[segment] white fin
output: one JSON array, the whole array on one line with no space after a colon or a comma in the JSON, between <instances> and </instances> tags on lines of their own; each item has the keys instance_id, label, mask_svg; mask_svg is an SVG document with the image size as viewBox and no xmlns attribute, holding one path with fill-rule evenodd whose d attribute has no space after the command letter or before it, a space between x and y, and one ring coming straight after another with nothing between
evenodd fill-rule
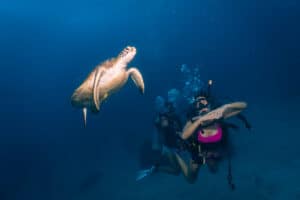
<instances>
[{"instance_id":1,"label":"white fin","mask_svg":"<svg viewBox=\"0 0 300 200\"><path fill-rule=\"evenodd\" d=\"M151 168L144 170L138 171L136 177L136 181L139 181L150 175L155 171L156 167L154 166L151 167Z\"/></svg>"}]
</instances>

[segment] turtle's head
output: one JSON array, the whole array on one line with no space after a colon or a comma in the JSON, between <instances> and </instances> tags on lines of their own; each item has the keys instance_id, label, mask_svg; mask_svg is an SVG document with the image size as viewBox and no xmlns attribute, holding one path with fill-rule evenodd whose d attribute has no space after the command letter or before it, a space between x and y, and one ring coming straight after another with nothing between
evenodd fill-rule
<instances>
[{"instance_id":1,"label":"turtle's head","mask_svg":"<svg viewBox=\"0 0 300 200\"><path fill-rule=\"evenodd\" d=\"M136 49L135 47L127 46L127 47L122 50L122 51L118 56L118 57L120 60L121 61L127 64L128 63L133 59L136 54Z\"/></svg>"}]
</instances>

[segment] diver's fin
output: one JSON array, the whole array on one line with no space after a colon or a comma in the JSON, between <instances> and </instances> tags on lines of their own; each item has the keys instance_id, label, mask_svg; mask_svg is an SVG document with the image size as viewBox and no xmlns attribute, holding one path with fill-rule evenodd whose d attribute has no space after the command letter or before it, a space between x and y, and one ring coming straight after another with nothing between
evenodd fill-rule
<instances>
[{"instance_id":1,"label":"diver's fin","mask_svg":"<svg viewBox=\"0 0 300 200\"><path fill-rule=\"evenodd\" d=\"M145 88L143 79L142 75L138 69L136 68L131 68L126 72L128 73L135 84L139 89L142 94L144 94L144 92Z\"/></svg>"},{"instance_id":2,"label":"diver's fin","mask_svg":"<svg viewBox=\"0 0 300 200\"><path fill-rule=\"evenodd\" d=\"M98 68L95 74L93 86L93 99L95 106L98 112L100 108L99 93L100 93L99 86L100 81L102 76L104 72L103 68Z\"/></svg>"},{"instance_id":3,"label":"diver's fin","mask_svg":"<svg viewBox=\"0 0 300 200\"><path fill-rule=\"evenodd\" d=\"M85 106L82 110L83 112L84 126L85 127L86 127L87 121L87 109Z\"/></svg>"},{"instance_id":4,"label":"diver's fin","mask_svg":"<svg viewBox=\"0 0 300 200\"><path fill-rule=\"evenodd\" d=\"M137 172L136 181L139 181L146 177L150 175L155 171L156 167L154 166L151 167L151 168L144 170L139 171Z\"/></svg>"}]
</instances>

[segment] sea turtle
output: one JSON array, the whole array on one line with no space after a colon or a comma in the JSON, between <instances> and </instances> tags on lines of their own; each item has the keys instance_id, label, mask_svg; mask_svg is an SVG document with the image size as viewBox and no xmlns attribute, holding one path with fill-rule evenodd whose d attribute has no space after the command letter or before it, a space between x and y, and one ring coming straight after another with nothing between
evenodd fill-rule
<instances>
[{"instance_id":1,"label":"sea turtle","mask_svg":"<svg viewBox=\"0 0 300 200\"><path fill-rule=\"evenodd\" d=\"M136 53L136 47L126 46L117 57L105 61L96 67L87 77L82 83L74 92L71 98L71 102L74 107L82 109L83 113L84 121L84 126L86 126L87 114L87 109L89 109L94 113L99 112L100 106L103 101L109 96L113 93L120 89L120 88L127 82L129 75L142 94L144 94L144 83L143 78L139 70L133 67L129 69L126 68L129 62L135 57Z\"/></svg>"}]
</instances>

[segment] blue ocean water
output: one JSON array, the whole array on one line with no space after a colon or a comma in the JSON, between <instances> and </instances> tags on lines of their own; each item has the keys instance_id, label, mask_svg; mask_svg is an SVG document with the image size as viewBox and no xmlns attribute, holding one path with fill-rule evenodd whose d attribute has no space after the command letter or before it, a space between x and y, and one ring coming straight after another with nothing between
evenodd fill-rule
<instances>
[{"instance_id":1,"label":"blue ocean water","mask_svg":"<svg viewBox=\"0 0 300 200\"><path fill-rule=\"evenodd\" d=\"M0 160L0 200L30 200L41 199L45 200L142 199L256 199L300 199L300 188L298 183L300 162L299 133L300 92L299 88L300 42L300 2L296 0L278 1L224 1L220 0L204 1L172 1L168 0L140 1L135 0L119 1L38 1L0 1L0 59L1 71L0 88L2 92L1 105ZM139 169L138 160L139 150L145 139L152 137L155 98L159 95L166 96L169 89L183 87L183 78L180 68L184 64L198 68L202 81L214 80L214 93L248 102L246 113L253 127L252 132L242 129L231 137L237 151L233 160L233 174L237 189L233 192L228 189L226 178L226 166L221 167L217 174L210 174L206 168L200 169L198 181L192 185L187 183L183 177L160 174L149 177L141 182L135 182L135 173ZM94 67L101 62L116 55L127 45L135 46L138 52L132 64L141 70L145 83L145 95L140 95L131 81L103 105L98 115L88 115L88 128L83 128L81 112L71 106L70 98L74 90Z\"/></svg>"}]
</instances>

